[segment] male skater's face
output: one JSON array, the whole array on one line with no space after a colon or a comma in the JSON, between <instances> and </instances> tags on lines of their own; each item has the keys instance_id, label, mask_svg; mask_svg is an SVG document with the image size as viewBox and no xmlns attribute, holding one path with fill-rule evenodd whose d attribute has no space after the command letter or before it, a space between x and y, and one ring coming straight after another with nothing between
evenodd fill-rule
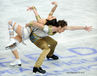
<instances>
[{"instance_id":1,"label":"male skater's face","mask_svg":"<svg viewBox=\"0 0 97 76\"><path fill-rule=\"evenodd\" d=\"M58 29L58 33L60 33L64 32L65 28L67 27L65 26L63 27L59 26Z\"/></svg>"}]
</instances>

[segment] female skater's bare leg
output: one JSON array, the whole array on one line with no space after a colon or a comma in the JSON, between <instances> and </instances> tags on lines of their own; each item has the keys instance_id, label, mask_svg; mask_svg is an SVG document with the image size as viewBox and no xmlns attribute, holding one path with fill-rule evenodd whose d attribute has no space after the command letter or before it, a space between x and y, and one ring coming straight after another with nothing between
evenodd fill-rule
<instances>
[{"instance_id":1,"label":"female skater's bare leg","mask_svg":"<svg viewBox=\"0 0 97 76\"><path fill-rule=\"evenodd\" d=\"M7 47L9 47L9 48L12 52L16 59L15 60L12 64L11 62L10 65L20 65L21 67L21 63L17 49L17 45L21 42L22 42L22 34L21 30L22 32L22 28L19 24L17 27L16 23L12 23L12 21L10 21L8 22L9 26L8 24L9 29L8 27L9 33L10 38L9 36L10 40L10 42ZM14 30L17 34L14 38Z\"/></svg>"}]
</instances>

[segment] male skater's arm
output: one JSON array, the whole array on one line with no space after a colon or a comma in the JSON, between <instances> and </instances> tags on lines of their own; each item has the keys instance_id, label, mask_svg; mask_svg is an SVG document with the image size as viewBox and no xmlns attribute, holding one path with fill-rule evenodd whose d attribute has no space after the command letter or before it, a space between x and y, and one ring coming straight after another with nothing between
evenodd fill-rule
<instances>
[{"instance_id":1,"label":"male skater's arm","mask_svg":"<svg viewBox=\"0 0 97 76\"><path fill-rule=\"evenodd\" d=\"M42 30L49 34L50 35L54 34L52 33L58 30L58 28L54 26L50 25L51 26L41 24L35 21L33 21L29 22L27 25L26 23L26 27L30 27L28 26L33 27L37 27Z\"/></svg>"},{"instance_id":2,"label":"male skater's arm","mask_svg":"<svg viewBox=\"0 0 97 76\"><path fill-rule=\"evenodd\" d=\"M66 25L65 30L84 30L88 31L88 32L92 30L92 26L67 26Z\"/></svg>"}]
</instances>

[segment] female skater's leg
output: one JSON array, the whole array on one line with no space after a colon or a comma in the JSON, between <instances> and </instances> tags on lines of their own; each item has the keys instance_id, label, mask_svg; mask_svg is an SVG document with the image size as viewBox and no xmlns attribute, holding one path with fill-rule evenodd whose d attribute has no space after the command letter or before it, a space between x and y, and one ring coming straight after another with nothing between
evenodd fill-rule
<instances>
[{"instance_id":1,"label":"female skater's leg","mask_svg":"<svg viewBox=\"0 0 97 76\"><path fill-rule=\"evenodd\" d=\"M8 24L9 24L8 27L9 27L8 30L9 30L10 42L6 48L9 48L12 52L16 59L15 60L12 64L11 62L10 65L20 65L21 67L21 63L17 49L17 45L21 42L22 42L22 34L21 30L22 32L22 28L19 24L17 27L16 23L12 23L12 21L9 21ZM14 38L14 31L18 34L18 36L17 34Z\"/></svg>"},{"instance_id":2,"label":"female skater's leg","mask_svg":"<svg viewBox=\"0 0 97 76\"><path fill-rule=\"evenodd\" d=\"M10 21L8 23L9 28L10 26L11 28L11 29L17 33L21 38L22 36L22 26L21 25L17 25L16 22Z\"/></svg>"},{"instance_id":3,"label":"female skater's leg","mask_svg":"<svg viewBox=\"0 0 97 76\"><path fill-rule=\"evenodd\" d=\"M21 66L21 60L20 60L17 48L17 46L13 45L11 46L10 47L10 48L12 52L15 57L15 61L9 64L12 65L17 65ZM22 42L22 38L18 35L13 38L19 42L19 43ZM18 45L18 44L17 43L17 45Z\"/></svg>"},{"instance_id":4,"label":"female skater's leg","mask_svg":"<svg viewBox=\"0 0 97 76\"><path fill-rule=\"evenodd\" d=\"M16 32L19 37L21 37L22 40L22 28L23 30L22 26L16 24L15 22L9 21L8 24L9 37L10 41L8 45L5 47L8 48L11 46L16 44L17 42L17 41L14 37L14 30Z\"/></svg>"}]
</instances>

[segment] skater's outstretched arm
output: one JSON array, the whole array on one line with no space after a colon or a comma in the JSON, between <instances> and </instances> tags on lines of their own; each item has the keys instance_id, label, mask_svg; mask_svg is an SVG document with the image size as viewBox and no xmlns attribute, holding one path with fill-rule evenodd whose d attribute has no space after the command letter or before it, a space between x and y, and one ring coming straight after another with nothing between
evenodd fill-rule
<instances>
[{"instance_id":1,"label":"skater's outstretched arm","mask_svg":"<svg viewBox=\"0 0 97 76\"><path fill-rule=\"evenodd\" d=\"M92 26L67 26L66 25L65 30L84 30L88 31L88 32L92 30Z\"/></svg>"},{"instance_id":2,"label":"skater's outstretched arm","mask_svg":"<svg viewBox=\"0 0 97 76\"><path fill-rule=\"evenodd\" d=\"M53 1L55 2L52 2L52 3L54 6L51 10L48 16L48 17L51 16L52 16L56 9L58 5L57 6L57 2Z\"/></svg>"},{"instance_id":3,"label":"skater's outstretched arm","mask_svg":"<svg viewBox=\"0 0 97 76\"><path fill-rule=\"evenodd\" d=\"M37 22L39 22L41 18L37 11L36 7L34 6L30 6L32 7L29 7L28 6L27 11L31 10L29 11L33 10L34 13L36 18Z\"/></svg>"},{"instance_id":4,"label":"skater's outstretched arm","mask_svg":"<svg viewBox=\"0 0 97 76\"><path fill-rule=\"evenodd\" d=\"M49 34L51 35L51 33L55 32L59 29L57 27L53 26L49 26L41 24L35 21L31 21L30 23L26 24L26 27L30 27L29 26L33 27L37 27L43 30Z\"/></svg>"}]
</instances>

